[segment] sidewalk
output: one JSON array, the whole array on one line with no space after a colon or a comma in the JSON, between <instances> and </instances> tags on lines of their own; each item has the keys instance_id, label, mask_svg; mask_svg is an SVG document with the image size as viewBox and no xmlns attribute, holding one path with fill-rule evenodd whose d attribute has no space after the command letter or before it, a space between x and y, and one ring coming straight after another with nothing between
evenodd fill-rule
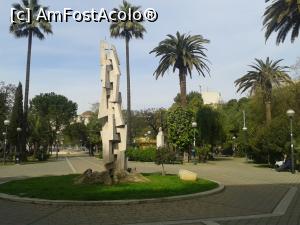
<instances>
[{"instance_id":1,"label":"sidewalk","mask_svg":"<svg viewBox=\"0 0 300 225\"><path fill-rule=\"evenodd\" d=\"M142 225L151 224L193 224L197 225L204 224L212 225L269 224L295 225L299 224L300 210L300 202L299 189L290 206L284 216L269 218L233 220L229 221L215 221L206 219L254 215L270 214L293 185L300 189L300 174L278 173L270 169L256 167L252 164L245 164L242 159L235 159L233 160L216 161L208 164L190 165L166 165L167 172L176 173L182 167L196 172L202 177L217 180L224 183L226 187L225 191L216 195L193 199L161 203L146 203L135 205L105 206L50 206L19 203L0 200L0 217L1 225L30 225L51 225L55 224L60 225L83 225L91 225L138 224ZM42 174L63 174L74 173L65 159L57 162L53 162L31 166L27 165L19 167L14 167L0 168L0 177L24 175L29 176L39 176ZM99 160L95 158L83 157L70 157L68 160L77 173L84 171L87 167L100 170L104 167ZM158 172L161 168L153 163L140 163L130 162L129 166L143 172Z\"/></svg>"}]
</instances>

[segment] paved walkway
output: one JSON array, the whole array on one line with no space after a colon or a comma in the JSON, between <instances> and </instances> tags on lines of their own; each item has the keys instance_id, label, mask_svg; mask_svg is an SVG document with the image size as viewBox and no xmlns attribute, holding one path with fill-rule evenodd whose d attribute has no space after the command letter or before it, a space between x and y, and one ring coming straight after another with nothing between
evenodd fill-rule
<instances>
[{"instance_id":1,"label":"paved walkway","mask_svg":"<svg viewBox=\"0 0 300 225\"><path fill-rule=\"evenodd\" d=\"M177 173L180 168L185 168L198 173L200 177L220 181L226 185L225 191L216 195L186 200L161 203L149 203L134 205L106 206L70 206L38 205L0 200L0 225L6 225L70 225L122 224L149 225L186 224L199 225L203 224L210 225L240 225L265 224L300 225L300 192L296 188L300 189L300 174L278 173L273 170L259 167L253 164L246 163L243 159L233 159L227 158L205 164L167 165L166 170L170 173ZM0 167L0 182L17 177L26 177L75 173L80 173L89 168L96 170L103 170L103 163L96 158L84 157L63 157L58 161L28 165ZM128 166L142 172L159 172L161 167L150 163L134 163L130 162Z\"/></svg>"}]
</instances>

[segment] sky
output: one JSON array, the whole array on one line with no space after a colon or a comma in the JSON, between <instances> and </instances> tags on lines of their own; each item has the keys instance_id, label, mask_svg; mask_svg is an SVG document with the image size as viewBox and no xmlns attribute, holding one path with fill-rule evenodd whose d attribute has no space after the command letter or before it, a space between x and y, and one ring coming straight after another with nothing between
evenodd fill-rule
<instances>
[{"instance_id":1,"label":"sky","mask_svg":"<svg viewBox=\"0 0 300 225\"><path fill-rule=\"evenodd\" d=\"M273 59L284 59L283 64L290 66L295 63L299 55L300 43L297 39L293 45L288 38L283 45L275 46L274 35L269 41L265 42L262 24L264 10L267 5L264 0L232 0L222 1L200 0L174 0L170 1L148 0L129 0L133 4L142 6L142 9L153 8L158 12L159 18L155 23L145 22L144 25L147 30L143 40L132 40L130 44L131 77L132 95L132 109L139 109L169 107L179 90L179 83L178 72L169 72L163 78L155 79L153 75L160 59L149 53L168 34L173 34L177 31L193 35L200 34L211 42L206 46L211 71L210 76L201 77L194 71L192 79L187 79L187 91L199 91L201 86L202 91L216 91L220 92L224 101L234 98L242 97L235 92L234 81L246 73L249 65L257 58L265 59L268 55ZM90 109L92 104L98 101L101 95L100 82L100 40L106 40L115 45L119 54L122 75L121 80L121 90L123 97L123 107L126 107L125 41L121 39L111 39L109 32L109 23L82 23L70 22L68 23L53 23L53 35L47 36L45 40L41 41L37 39L33 40L30 88L30 98L41 93L53 92L64 95L71 100L78 103L80 113ZM9 32L11 6L14 1L0 0L0 81L16 84L25 81L27 38L17 39ZM121 4L122 0L91 0L87 1L73 0L62 0L58 1L40 0L40 4L47 6L52 10L63 10L63 8L70 8L81 11L104 8L110 10Z\"/></svg>"}]
</instances>

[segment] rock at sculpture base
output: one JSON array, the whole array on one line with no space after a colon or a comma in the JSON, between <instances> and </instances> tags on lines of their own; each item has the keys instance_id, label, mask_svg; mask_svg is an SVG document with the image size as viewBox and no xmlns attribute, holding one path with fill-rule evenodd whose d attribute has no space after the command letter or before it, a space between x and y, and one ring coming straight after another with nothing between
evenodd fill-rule
<instances>
[{"instance_id":1,"label":"rock at sculpture base","mask_svg":"<svg viewBox=\"0 0 300 225\"><path fill-rule=\"evenodd\" d=\"M121 183L143 183L150 182L150 180L142 175L143 174L135 173L129 173L126 171L115 171L113 175L110 175L109 171L107 170L102 172L92 171L92 169L87 169L84 173L77 178L74 183L77 184L102 184L108 186Z\"/></svg>"},{"instance_id":2,"label":"rock at sculpture base","mask_svg":"<svg viewBox=\"0 0 300 225\"><path fill-rule=\"evenodd\" d=\"M75 184L103 184L109 186L113 184L113 181L108 171L99 172L95 171L93 173L92 169L87 169L86 171L75 180Z\"/></svg>"},{"instance_id":3,"label":"rock at sculpture base","mask_svg":"<svg viewBox=\"0 0 300 225\"><path fill-rule=\"evenodd\" d=\"M178 174L181 180L188 181L196 181L198 177L197 174L188 170L180 169Z\"/></svg>"},{"instance_id":4,"label":"rock at sculpture base","mask_svg":"<svg viewBox=\"0 0 300 225\"><path fill-rule=\"evenodd\" d=\"M150 180L142 175L143 174L137 173L128 173L127 176L124 177L124 175L119 181L119 183L145 183L150 182Z\"/></svg>"}]
</instances>

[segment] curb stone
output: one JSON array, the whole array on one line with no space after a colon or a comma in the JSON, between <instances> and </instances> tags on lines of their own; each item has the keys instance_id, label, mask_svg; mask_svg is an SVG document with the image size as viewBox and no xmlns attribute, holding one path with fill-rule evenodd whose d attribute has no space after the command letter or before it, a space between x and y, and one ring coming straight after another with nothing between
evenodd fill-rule
<instances>
[{"instance_id":1,"label":"curb stone","mask_svg":"<svg viewBox=\"0 0 300 225\"><path fill-rule=\"evenodd\" d=\"M130 205L148 203L154 203L174 201L191 199L203 197L219 193L225 190L225 186L219 182L211 180L219 185L217 188L208 191L197 193L192 194L175 196L158 198L143 199L121 200L110 200L90 201L86 201L64 200L50 200L35 198L20 197L18 196L0 193L0 199L7 200L15 202L28 203L46 205L51 205L74 206L84 206L107 205Z\"/></svg>"}]
</instances>

